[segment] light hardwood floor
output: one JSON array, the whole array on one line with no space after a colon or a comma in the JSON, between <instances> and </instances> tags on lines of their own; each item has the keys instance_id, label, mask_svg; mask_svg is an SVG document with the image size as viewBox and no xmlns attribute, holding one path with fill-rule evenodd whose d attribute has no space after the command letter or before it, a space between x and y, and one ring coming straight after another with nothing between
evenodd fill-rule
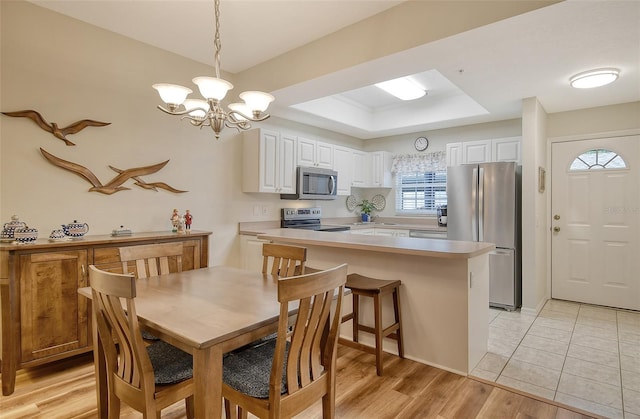
<instances>
[{"instance_id":1,"label":"light hardwood floor","mask_svg":"<svg viewBox=\"0 0 640 419\"><path fill-rule=\"evenodd\" d=\"M337 418L426 418L449 419L472 418L544 418L573 419L594 417L560 405L549 403L502 388L490 383L464 377L385 353L384 377L376 376L374 357L351 348L340 346L338 364L336 414ZM96 418L95 385L92 356L88 354L51 365L18 371L14 395L0 397L0 417L4 419L27 418L65 419L72 418ZM185 418L184 403L179 403L163 410L163 418ZM321 418L321 407L319 403L296 417L302 419ZM141 418L140 414L123 405L121 418Z\"/></svg>"}]
</instances>

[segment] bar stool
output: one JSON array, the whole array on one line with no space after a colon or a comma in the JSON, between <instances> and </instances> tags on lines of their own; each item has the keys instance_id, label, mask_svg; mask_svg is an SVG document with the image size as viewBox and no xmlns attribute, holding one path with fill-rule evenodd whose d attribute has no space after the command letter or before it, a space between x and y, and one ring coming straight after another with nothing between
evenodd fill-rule
<instances>
[{"instance_id":1,"label":"bar stool","mask_svg":"<svg viewBox=\"0 0 640 419\"><path fill-rule=\"evenodd\" d=\"M340 337L340 343L356 348L375 355L377 375L382 377L383 371L383 338L388 337L397 341L399 358L404 358L400 302L399 295L400 280L381 280L354 273L348 275L345 287L351 290L353 301L353 312L342 317L342 323L353 319L353 341ZM359 322L359 300L360 296L372 297L374 305L374 327L365 326ZM394 323L384 329L382 323L382 296L392 293L394 309ZM358 343L359 331L375 334L375 348Z\"/></svg>"}]
</instances>

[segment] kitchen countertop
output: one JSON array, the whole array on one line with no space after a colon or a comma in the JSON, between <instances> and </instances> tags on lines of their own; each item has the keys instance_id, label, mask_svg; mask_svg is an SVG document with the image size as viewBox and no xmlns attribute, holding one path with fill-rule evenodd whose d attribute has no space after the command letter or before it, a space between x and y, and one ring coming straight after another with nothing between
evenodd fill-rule
<instances>
[{"instance_id":1,"label":"kitchen countertop","mask_svg":"<svg viewBox=\"0 0 640 419\"><path fill-rule=\"evenodd\" d=\"M381 217L372 222L366 223L359 222L352 218L347 219L343 217L341 218L322 218L323 224L332 225L345 226L349 227L353 230L371 228L414 230L420 230L446 233L446 227L439 227L434 220L418 220L407 218L385 217ZM244 235L257 235L267 230L276 229L280 228L280 220L272 220L274 221L242 222L239 223L239 234Z\"/></svg>"},{"instance_id":2,"label":"kitchen countertop","mask_svg":"<svg viewBox=\"0 0 640 419\"><path fill-rule=\"evenodd\" d=\"M404 237L370 236L346 234L342 232L320 232L297 229L274 229L258 234L258 238L301 245L308 244L315 244L327 247L344 248L383 252L389 254L398 254L423 256L452 259L466 259L492 251L496 246L491 243L456 241L441 239L420 239Z\"/></svg>"}]
</instances>

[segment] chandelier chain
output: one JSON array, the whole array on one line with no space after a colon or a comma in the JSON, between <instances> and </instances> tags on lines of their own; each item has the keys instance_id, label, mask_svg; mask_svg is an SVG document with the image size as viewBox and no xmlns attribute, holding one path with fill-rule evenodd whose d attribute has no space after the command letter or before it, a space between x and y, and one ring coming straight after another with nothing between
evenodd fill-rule
<instances>
[{"instance_id":1,"label":"chandelier chain","mask_svg":"<svg viewBox=\"0 0 640 419\"><path fill-rule=\"evenodd\" d=\"M221 48L220 33L220 19L219 0L215 0L215 35L214 39L215 55L214 54L216 77L221 79L220 74L220 52Z\"/></svg>"}]
</instances>

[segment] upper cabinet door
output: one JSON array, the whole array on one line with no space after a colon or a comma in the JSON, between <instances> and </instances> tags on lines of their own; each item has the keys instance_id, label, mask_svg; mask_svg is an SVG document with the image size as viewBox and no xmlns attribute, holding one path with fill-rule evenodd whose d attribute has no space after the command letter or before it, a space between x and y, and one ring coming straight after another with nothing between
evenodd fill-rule
<instances>
[{"instance_id":1,"label":"upper cabinet door","mask_svg":"<svg viewBox=\"0 0 640 419\"><path fill-rule=\"evenodd\" d=\"M301 137L298 137L297 142L297 163L299 166L327 168L328 169L333 169L333 145L326 143Z\"/></svg>"},{"instance_id":2,"label":"upper cabinet door","mask_svg":"<svg viewBox=\"0 0 640 419\"><path fill-rule=\"evenodd\" d=\"M282 134L280 139L278 151L278 185L278 193L291 194L295 193L296 185L296 145L297 141L296 137L284 134Z\"/></svg>"},{"instance_id":3,"label":"upper cabinet door","mask_svg":"<svg viewBox=\"0 0 640 419\"><path fill-rule=\"evenodd\" d=\"M514 137L510 138L496 139L492 141L492 161L499 162L515 162L520 163L521 159L521 141L520 137Z\"/></svg>"},{"instance_id":4,"label":"upper cabinet door","mask_svg":"<svg viewBox=\"0 0 640 419\"><path fill-rule=\"evenodd\" d=\"M446 146L446 154L447 166L456 166L462 164L463 160L462 151L462 142L458 142L454 143L448 143Z\"/></svg>"},{"instance_id":5,"label":"upper cabinet door","mask_svg":"<svg viewBox=\"0 0 640 419\"><path fill-rule=\"evenodd\" d=\"M316 141L301 137L298 137L297 146L297 165L301 166L310 167L315 166L316 160Z\"/></svg>"},{"instance_id":6,"label":"upper cabinet door","mask_svg":"<svg viewBox=\"0 0 640 419\"><path fill-rule=\"evenodd\" d=\"M371 157L371 186L376 187L392 187L391 163L392 165L391 154L385 151L378 151L376 152L370 153Z\"/></svg>"},{"instance_id":7,"label":"upper cabinet door","mask_svg":"<svg viewBox=\"0 0 640 419\"><path fill-rule=\"evenodd\" d=\"M335 146L334 149L334 170L338 172L338 176L337 195L351 195L352 171L352 158L353 150L345 147Z\"/></svg>"},{"instance_id":8,"label":"upper cabinet door","mask_svg":"<svg viewBox=\"0 0 640 419\"><path fill-rule=\"evenodd\" d=\"M462 148L463 162L466 164L470 164L483 163L492 161L492 140L481 140L479 141L474 141L466 142L462 143Z\"/></svg>"},{"instance_id":9,"label":"upper cabinet door","mask_svg":"<svg viewBox=\"0 0 640 419\"><path fill-rule=\"evenodd\" d=\"M352 186L361 187L367 186L370 182L370 164L367 157L368 157L367 153L362 151L354 150L352 154Z\"/></svg>"},{"instance_id":10,"label":"upper cabinet door","mask_svg":"<svg viewBox=\"0 0 640 419\"><path fill-rule=\"evenodd\" d=\"M320 142L317 142L316 149L316 166L322 168L333 169L334 163L333 161L334 147L332 144Z\"/></svg>"}]
</instances>

